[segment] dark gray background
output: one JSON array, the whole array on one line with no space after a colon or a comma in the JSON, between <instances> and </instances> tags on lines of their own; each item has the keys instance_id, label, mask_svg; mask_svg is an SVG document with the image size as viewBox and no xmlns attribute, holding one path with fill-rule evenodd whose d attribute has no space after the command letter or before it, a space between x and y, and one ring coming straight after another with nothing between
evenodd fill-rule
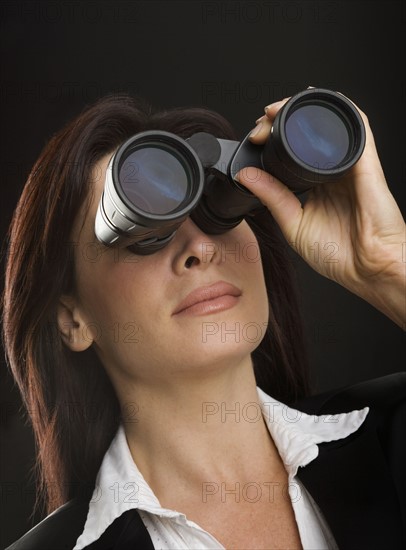
<instances>
[{"instance_id":1,"label":"dark gray background","mask_svg":"<svg viewBox=\"0 0 406 550\"><path fill-rule=\"evenodd\" d=\"M88 1L34 1L0 2L1 108L1 232L3 237L29 169L49 137L87 104L108 92L128 91L143 96L157 106L207 106L225 115L243 136L254 124L266 104L294 93L310 85L327 87L345 93L368 114L390 187L403 212L405 203L405 79L405 3L400 1L352 1L332 0L284 1ZM300 259L295 259L315 389L324 390L405 369L404 335L400 329L366 303L310 270ZM28 529L39 517L27 520L32 508L34 490L29 474L34 455L31 432L19 410L20 401L3 359L0 369L1 393L0 399L1 461L0 467L1 524L0 547L5 546Z\"/></svg>"}]
</instances>

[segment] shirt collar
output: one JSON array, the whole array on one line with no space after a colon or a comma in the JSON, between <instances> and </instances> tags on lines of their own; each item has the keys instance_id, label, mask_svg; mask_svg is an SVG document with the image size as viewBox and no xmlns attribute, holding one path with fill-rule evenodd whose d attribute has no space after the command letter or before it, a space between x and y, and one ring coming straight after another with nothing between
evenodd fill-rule
<instances>
[{"instance_id":1,"label":"shirt collar","mask_svg":"<svg viewBox=\"0 0 406 550\"><path fill-rule=\"evenodd\" d=\"M364 421L369 411L368 407L346 413L323 415L310 415L290 407L276 400L269 396L259 388L257 388L263 416L273 440L283 461L289 476L295 476L299 467L304 467L318 456L318 444L334 441L345 438L357 431Z\"/></svg>"},{"instance_id":2,"label":"shirt collar","mask_svg":"<svg viewBox=\"0 0 406 550\"><path fill-rule=\"evenodd\" d=\"M184 514L163 508L135 464L128 446L123 425L121 424L104 457L97 477L94 491L89 504L89 509L84 529L73 550L81 550L98 539L114 520L130 509L141 509L166 518L175 518L179 521L186 521ZM257 387L262 415L283 461L290 478L296 475L298 468L307 465L318 456L318 444L343 439L357 430L364 421L369 411L368 407L350 412L333 415L309 415L288 406L274 399Z\"/></svg>"}]
</instances>

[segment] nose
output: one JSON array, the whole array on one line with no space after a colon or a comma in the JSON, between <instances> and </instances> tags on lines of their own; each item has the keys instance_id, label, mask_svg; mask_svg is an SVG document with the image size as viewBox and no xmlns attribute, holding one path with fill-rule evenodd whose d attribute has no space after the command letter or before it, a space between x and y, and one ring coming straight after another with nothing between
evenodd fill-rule
<instances>
[{"instance_id":1,"label":"nose","mask_svg":"<svg viewBox=\"0 0 406 550\"><path fill-rule=\"evenodd\" d=\"M197 269L204 270L214 263L219 263L221 259L220 243L210 236L201 231L195 223L188 217L180 227L170 245L174 251L173 262L173 269L179 275L190 269Z\"/></svg>"}]
</instances>

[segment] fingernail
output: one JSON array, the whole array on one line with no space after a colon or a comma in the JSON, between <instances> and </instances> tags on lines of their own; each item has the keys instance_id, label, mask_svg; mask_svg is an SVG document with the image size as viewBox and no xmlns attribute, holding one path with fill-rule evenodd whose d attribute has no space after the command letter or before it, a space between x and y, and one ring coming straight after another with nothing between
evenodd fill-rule
<instances>
[{"instance_id":1,"label":"fingernail","mask_svg":"<svg viewBox=\"0 0 406 550\"><path fill-rule=\"evenodd\" d=\"M316 88L314 86L308 86L307 89L309 89Z\"/></svg>"},{"instance_id":2,"label":"fingernail","mask_svg":"<svg viewBox=\"0 0 406 550\"><path fill-rule=\"evenodd\" d=\"M263 124L261 121L251 132L250 135L250 137L254 137L255 136L261 131Z\"/></svg>"},{"instance_id":3,"label":"fingernail","mask_svg":"<svg viewBox=\"0 0 406 550\"><path fill-rule=\"evenodd\" d=\"M262 116L258 118L255 122L257 124L261 121L263 120L264 116Z\"/></svg>"},{"instance_id":4,"label":"fingernail","mask_svg":"<svg viewBox=\"0 0 406 550\"><path fill-rule=\"evenodd\" d=\"M265 112L266 114L267 112L271 107L278 106L278 105L283 103L283 100L281 100L276 102L275 102L268 105L264 108Z\"/></svg>"}]
</instances>

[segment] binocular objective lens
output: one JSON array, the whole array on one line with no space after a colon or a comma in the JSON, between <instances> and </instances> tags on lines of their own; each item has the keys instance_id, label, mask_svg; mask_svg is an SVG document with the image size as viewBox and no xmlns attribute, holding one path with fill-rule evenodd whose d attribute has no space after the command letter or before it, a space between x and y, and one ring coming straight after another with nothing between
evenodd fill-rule
<instances>
[{"instance_id":1,"label":"binocular objective lens","mask_svg":"<svg viewBox=\"0 0 406 550\"><path fill-rule=\"evenodd\" d=\"M160 147L156 145L147 144L132 151L121 164L119 171L119 179L122 190L131 203L137 208L149 214L162 215L168 214L176 210L184 201L189 194L190 184L190 175L184 162L174 149L170 147Z\"/></svg>"},{"instance_id":2,"label":"binocular objective lens","mask_svg":"<svg viewBox=\"0 0 406 550\"><path fill-rule=\"evenodd\" d=\"M303 162L312 167L326 170L335 168L346 159L351 147L351 137L349 127L345 120L339 113L328 106L313 104L304 104L297 107L288 117L285 124L285 135L292 152Z\"/></svg>"}]
</instances>

